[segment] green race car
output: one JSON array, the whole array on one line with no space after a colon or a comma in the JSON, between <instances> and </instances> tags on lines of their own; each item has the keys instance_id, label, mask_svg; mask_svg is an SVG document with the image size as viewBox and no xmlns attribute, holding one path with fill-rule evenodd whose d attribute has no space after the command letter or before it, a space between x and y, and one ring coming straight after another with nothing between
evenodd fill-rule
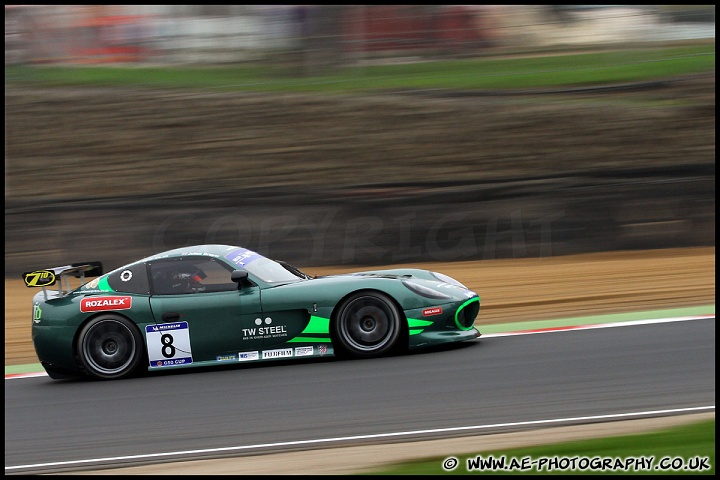
<instances>
[{"instance_id":1,"label":"green race car","mask_svg":"<svg viewBox=\"0 0 720 480\"><path fill-rule=\"evenodd\" d=\"M159 253L103 274L101 262L80 263L23 273L23 277L28 287L43 287L33 298L32 338L38 358L50 377L86 376L102 379L118 379L149 371L282 359L339 356L362 358L477 338L481 335L473 326L479 310L479 296L457 281L441 273L409 268L312 277L292 266L238 246L218 245L197 245ZM83 285L70 289L70 277L79 277ZM86 276L94 279L84 284Z\"/></svg>"}]
</instances>

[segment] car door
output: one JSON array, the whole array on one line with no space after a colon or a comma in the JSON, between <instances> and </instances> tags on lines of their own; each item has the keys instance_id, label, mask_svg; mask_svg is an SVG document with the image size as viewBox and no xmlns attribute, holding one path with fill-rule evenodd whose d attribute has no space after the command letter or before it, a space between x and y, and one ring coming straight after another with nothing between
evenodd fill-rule
<instances>
[{"instance_id":1,"label":"car door","mask_svg":"<svg viewBox=\"0 0 720 480\"><path fill-rule=\"evenodd\" d=\"M151 290L150 304L156 324L148 327L147 337L150 366L156 367L203 362L234 361L257 358L257 352L262 348L262 337L255 334L255 330L262 321L262 312L259 287L255 285L245 286L241 289L230 278L232 268L211 256L198 256L155 260L149 263Z\"/></svg>"},{"instance_id":2,"label":"car door","mask_svg":"<svg viewBox=\"0 0 720 480\"><path fill-rule=\"evenodd\" d=\"M301 335L310 322L312 305L309 301L306 305L296 298L297 294L292 293L292 285L273 287L263 291L263 350L273 350L281 348L288 349L288 342L300 340L292 340ZM284 355L283 351L278 351L276 355Z\"/></svg>"}]
</instances>

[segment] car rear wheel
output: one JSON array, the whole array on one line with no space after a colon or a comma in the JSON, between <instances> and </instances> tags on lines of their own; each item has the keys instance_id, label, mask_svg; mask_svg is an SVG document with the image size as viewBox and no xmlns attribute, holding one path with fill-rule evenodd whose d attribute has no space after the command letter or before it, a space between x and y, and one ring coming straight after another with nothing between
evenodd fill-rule
<instances>
[{"instance_id":1,"label":"car rear wheel","mask_svg":"<svg viewBox=\"0 0 720 480\"><path fill-rule=\"evenodd\" d=\"M78 352L81 363L90 376L100 379L118 379L128 377L135 372L143 356L143 343L141 335L136 325L125 318L117 315L103 315L93 319L83 327L78 338Z\"/></svg>"},{"instance_id":2,"label":"car rear wheel","mask_svg":"<svg viewBox=\"0 0 720 480\"><path fill-rule=\"evenodd\" d=\"M340 307L334 324L334 337L338 343L342 353L355 357L374 357L388 353L394 348L401 334L401 322L402 314L396 305L388 296L378 292L362 292L349 297Z\"/></svg>"}]
</instances>

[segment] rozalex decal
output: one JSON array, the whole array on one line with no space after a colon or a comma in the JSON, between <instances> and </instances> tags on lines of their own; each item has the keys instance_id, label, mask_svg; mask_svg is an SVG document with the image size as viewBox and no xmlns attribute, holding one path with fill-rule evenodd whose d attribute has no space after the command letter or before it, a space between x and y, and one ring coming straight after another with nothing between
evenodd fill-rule
<instances>
[{"instance_id":1,"label":"rozalex decal","mask_svg":"<svg viewBox=\"0 0 720 480\"><path fill-rule=\"evenodd\" d=\"M128 296L109 296L105 297L97 297L85 298L81 300L80 310L84 313L87 312L91 312L109 310L122 310L131 308L132 301L132 297Z\"/></svg>"},{"instance_id":2,"label":"rozalex decal","mask_svg":"<svg viewBox=\"0 0 720 480\"><path fill-rule=\"evenodd\" d=\"M424 309L422 313L424 317L425 316L429 316L442 314L442 310L443 311L441 307L434 307L432 308Z\"/></svg>"}]
</instances>

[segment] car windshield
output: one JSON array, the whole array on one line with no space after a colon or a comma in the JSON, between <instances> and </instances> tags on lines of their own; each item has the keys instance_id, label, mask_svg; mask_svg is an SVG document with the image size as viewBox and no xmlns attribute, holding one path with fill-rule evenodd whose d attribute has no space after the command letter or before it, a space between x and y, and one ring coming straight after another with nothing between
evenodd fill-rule
<instances>
[{"instance_id":1,"label":"car windshield","mask_svg":"<svg viewBox=\"0 0 720 480\"><path fill-rule=\"evenodd\" d=\"M275 283L301 280L301 278L292 273L280 264L272 260L262 257L248 265L244 268L251 274L268 283Z\"/></svg>"},{"instance_id":2,"label":"car windshield","mask_svg":"<svg viewBox=\"0 0 720 480\"><path fill-rule=\"evenodd\" d=\"M268 283L280 283L297 281L304 278L293 273L279 263L254 252L243 248L239 248L224 257L233 264L244 269L261 280Z\"/></svg>"}]
</instances>

